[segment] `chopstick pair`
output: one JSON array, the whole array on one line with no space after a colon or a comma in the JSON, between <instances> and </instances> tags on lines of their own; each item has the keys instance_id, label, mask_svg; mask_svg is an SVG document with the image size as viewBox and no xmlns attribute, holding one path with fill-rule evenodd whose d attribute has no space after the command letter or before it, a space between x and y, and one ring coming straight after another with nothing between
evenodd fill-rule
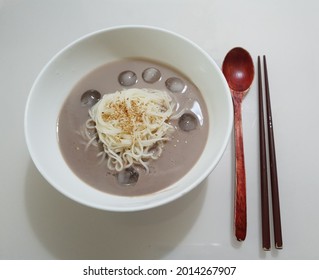
<instances>
[{"instance_id":1,"label":"chopstick pair","mask_svg":"<svg viewBox=\"0 0 319 280\"><path fill-rule=\"evenodd\" d=\"M277 170L275 148L273 126L271 107L269 92L269 87L267 65L265 56L263 56L264 76L266 110L266 114L268 138L269 166L270 172L271 190L274 234L275 248L282 249L283 245L282 240L281 222L280 211ZM260 145L260 165L261 187L261 202L262 224L262 245L264 250L270 250L271 246L270 237L269 208L268 189L267 157L266 152L266 143L264 115L263 94L261 71L261 60L259 55L258 57L258 82L259 104L259 123Z\"/></svg>"}]
</instances>

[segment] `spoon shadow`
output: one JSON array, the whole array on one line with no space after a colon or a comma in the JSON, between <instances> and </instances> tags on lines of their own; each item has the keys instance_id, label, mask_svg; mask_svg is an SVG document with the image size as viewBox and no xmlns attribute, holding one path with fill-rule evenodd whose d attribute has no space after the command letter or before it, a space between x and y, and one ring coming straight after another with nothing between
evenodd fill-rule
<instances>
[{"instance_id":1,"label":"spoon shadow","mask_svg":"<svg viewBox=\"0 0 319 280\"><path fill-rule=\"evenodd\" d=\"M30 160L25 179L25 188L26 212L35 235L49 252L53 259L154 259L165 258L183 239L192 228L201 211L207 187L206 180L197 188L174 202L153 209L136 212L123 213L104 211L87 207L77 203L64 196L57 191L43 178L34 165Z\"/></svg>"}]
</instances>

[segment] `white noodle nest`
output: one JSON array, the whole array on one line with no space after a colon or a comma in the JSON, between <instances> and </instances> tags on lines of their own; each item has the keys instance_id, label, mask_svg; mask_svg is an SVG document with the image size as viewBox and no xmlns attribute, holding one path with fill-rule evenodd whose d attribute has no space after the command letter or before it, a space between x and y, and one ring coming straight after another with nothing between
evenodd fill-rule
<instances>
[{"instance_id":1,"label":"white noodle nest","mask_svg":"<svg viewBox=\"0 0 319 280\"><path fill-rule=\"evenodd\" d=\"M175 103L167 92L153 89L141 89L133 88L109 94L105 94L100 101L89 110L90 117L86 123L86 134L90 139L87 145L102 143L103 151L97 155L102 156L102 160L107 159L107 165L110 170L120 171L135 164L142 165L148 172L148 161L151 159L157 159L160 157L164 143L169 140L175 129L169 122L175 108ZM89 133L92 129L96 130L96 134Z\"/></svg>"}]
</instances>

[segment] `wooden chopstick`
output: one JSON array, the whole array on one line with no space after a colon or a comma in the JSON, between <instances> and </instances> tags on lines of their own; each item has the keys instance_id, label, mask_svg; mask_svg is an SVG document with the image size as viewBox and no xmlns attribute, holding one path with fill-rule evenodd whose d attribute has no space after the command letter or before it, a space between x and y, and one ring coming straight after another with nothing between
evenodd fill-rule
<instances>
[{"instance_id":1,"label":"wooden chopstick","mask_svg":"<svg viewBox=\"0 0 319 280\"><path fill-rule=\"evenodd\" d=\"M275 246L278 250L283 248L282 236L281 223L280 206L279 199L278 180L276 160L275 146L274 137L273 124L270 99L269 88L268 73L267 69L266 56L263 56L264 70L265 90L265 94L267 113L268 140L269 150L270 174L271 184L272 200L273 220L274 234Z\"/></svg>"},{"instance_id":2,"label":"wooden chopstick","mask_svg":"<svg viewBox=\"0 0 319 280\"><path fill-rule=\"evenodd\" d=\"M269 213L269 209L268 188L267 169L266 146L266 140L265 133L264 116L263 93L262 87L261 68L260 58L258 55L258 90L259 96L258 94L259 100L259 131L260 153L260 174L261 186L260 184L261 190L261 207L262 229L262 248L265 250L270 250L271 245L270 242L270 234Z\"/></svg>"}]
</instances>

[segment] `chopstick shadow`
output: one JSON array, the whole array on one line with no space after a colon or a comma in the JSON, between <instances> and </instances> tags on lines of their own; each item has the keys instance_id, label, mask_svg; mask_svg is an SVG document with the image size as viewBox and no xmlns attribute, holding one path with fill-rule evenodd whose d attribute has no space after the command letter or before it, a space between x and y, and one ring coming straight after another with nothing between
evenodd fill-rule
<instances>
[{"instance_id":1,"label":"chopstick shadow","mask_svg":"<svg viewBox=\"0 0 319 280\"><path fill-rule=\"evenodd\" d=\"M173 250L182 241L194 224L202 208L206 190L206 181L185 196L169 204L152 209L138 212L122 213L104 211L91 208L81 205L67 198L51 187L38 171L31 160L25 177L25 188L26 212L36 236L48 251L53 259L158 259L163 258Z\"/></svg>"}]
</instances>

